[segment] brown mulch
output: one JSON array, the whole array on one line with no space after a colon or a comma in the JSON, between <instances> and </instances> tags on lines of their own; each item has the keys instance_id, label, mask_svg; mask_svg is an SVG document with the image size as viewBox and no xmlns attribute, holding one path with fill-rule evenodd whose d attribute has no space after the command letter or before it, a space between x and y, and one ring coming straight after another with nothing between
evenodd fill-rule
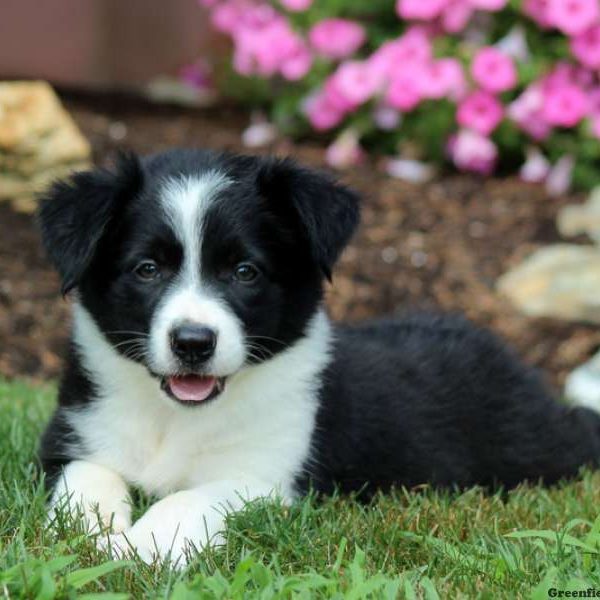
<instances>
[{"instance_id":1,"label":"brown mulch","mask_svg":"<svg viewBox=\"0 0 600 600\"><path fill-rule=\"evenodd\" d=\"M510 179L481 180L466 176L451 176L421 187L393 180L381 174L375 163L370 163L343 177L365 195L362 227L341 260L333 284L328 291L328 304L334 318L354 320L414 308L465 312L473 321L492 327L512 343L530 363L546 369L553 383L560 384L568 371L589 357L600 344L600 329L594 326L522 317L493 291L496 278L539 246L560 240L553 222L558 209L567 203L582 201L581 197L552 199L541 188ZM13 212L6 204L0 204L0 376L57 377L68 328L68 303L60 297L57 278L50 269L40 249L32 217ZM228 107L206 112L153 106L124 98L68 96L64 101L84 133L92 142L95 161L101 165L111 160L116 150L124 148L146 153L180 145L198 145L221 149L240 150L240 132L247 122L247 116ZM305 163L322 166L322 148L315 142L296 144L284 140L270 150L283 154L292 154Z\"/></svg>"}]
</instances>

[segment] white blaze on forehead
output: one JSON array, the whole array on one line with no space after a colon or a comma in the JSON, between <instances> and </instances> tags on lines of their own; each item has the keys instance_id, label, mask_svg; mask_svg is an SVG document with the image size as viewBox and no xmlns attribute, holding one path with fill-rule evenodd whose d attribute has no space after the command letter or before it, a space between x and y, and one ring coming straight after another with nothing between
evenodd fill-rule
<instances>
[{"instance_id":1,"label":"white blaze on forehead","mask_svg":"<svg viewBox=\"0 0 600 600\"><path fill-rule=\"evenodd\" d=\"M213 170L202 175L196 176L184 176L177 178L171 178L166 181L160 195L164 209L175 234L183 245L186 276L196 278L199 272L200 249L203 223L205 215L221 191L231 184L231 180L219 171Z\"/></svg>"},{"instance_id":2,"label":"white blaze on forehead","mask_svg":"<svg viewBox=\"0 0 600 600\"><path fill-rule=\"evenodd\" d=\"M233 182L224 175L215 170L201 176L174 178L168 180L161 191L162 204L170 224L183 249L183 262L179 272L166 293L153 318L150 335L150 360L154 369L160 373L171 373L177 371L177 362L171 351L169 340L172 329L182 322L193 322L212 328L217 334L217 344L214 355L206 369L218 376L228 375L239 369L245 361L243 330L238 318L222 299L203 281L201 270L201 250L205 216L220 192Z\"/></svg>"}]
</instances>

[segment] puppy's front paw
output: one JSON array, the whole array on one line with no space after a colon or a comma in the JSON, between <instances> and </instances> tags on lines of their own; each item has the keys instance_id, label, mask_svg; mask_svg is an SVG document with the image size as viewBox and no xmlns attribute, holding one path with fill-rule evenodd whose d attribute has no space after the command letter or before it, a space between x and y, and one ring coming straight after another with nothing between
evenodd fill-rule
<instances>
[{"instance_id":1,"label":"puppy's front paw","mask_svg":"<svg viewBox=\"0 0 600 600\"><path fill-rule=\"evenodd\" d=\"M86 530L90 533L97 533L103 530L108 530L116 533L125 531L131 527L131 506L129 500L127 486L119 475L104 467L84 461L74 461L66 467L58 480L51 499L47 519L51 527L55 521L58 512L68 513L73 517L82 517Z\"/></svg>"},{"instance_id":2,"label":"puppy's front paw","mask_svg":"<svg viewBox=\"0 0 600 600\"><path fill-rule=\"evenodd\" d=\"M145 563L151 563L157 559L163 560L168 558L172 565L181 567L185 565L188 557L193 548L200 549L208 543L215 544L223 543L222 531L224 526L224 516L219 509L207 505L200 494L194 491L183 491L171 495L156 503L136 522L132 528L118 535L109 535L100 542L102 548L110 547L114 555L123 557L137 554Z\"/></svg>"}]
</instances>

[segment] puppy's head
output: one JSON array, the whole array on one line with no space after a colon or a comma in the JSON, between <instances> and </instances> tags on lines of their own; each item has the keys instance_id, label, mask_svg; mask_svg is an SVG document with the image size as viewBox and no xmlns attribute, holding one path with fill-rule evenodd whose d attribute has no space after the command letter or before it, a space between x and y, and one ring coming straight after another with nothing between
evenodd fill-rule
<instances>
[{"instance_id":1,"label":"puppy's head","mask_svg":"<svg viewBox=\"0 0 600 600\"><path fill-rule=\"evenodd\" d=\"M214 154L206 151L178 150L140 160L132 156L120 160L114 171L98 170L75 175L70 181L56 184L42 201L39 217L44 244L62 279L64 294L76 287L78 300L91 316L110 343L124 357L144 364L160 381L165 392L177 401L195 405L219 395L229 377L245 366L271 358L302 337L321 300L323 278L329 278L334 264L358 223L358 197L323 174L304 169L287 160Z\"/></svg>"}]
</instances>

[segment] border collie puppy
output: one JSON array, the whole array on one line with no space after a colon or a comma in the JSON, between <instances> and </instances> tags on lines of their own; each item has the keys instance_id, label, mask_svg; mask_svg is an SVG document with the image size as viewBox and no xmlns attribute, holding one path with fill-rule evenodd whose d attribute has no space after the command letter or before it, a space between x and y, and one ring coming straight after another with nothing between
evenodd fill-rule
<instances>
[{"instance_id":1,"label":"border collie puppy","mask_svg":"<svg viewBox=\"0 0 600 600\"><path fill-rule=\"evenodd\" d=\"M148 562L155 555L185 561L188 545L202 546L223 532L225 512L240 510L248 500L276 495L288 502L311 486L319 492L387 490L392 486L514 486L523 480L551 482L577 474L581 465L596 465L600 454L600 416L585 408L564 406L555 401L536 373L526 367L492 335L457 317L423 315L350 326L331 324L323 308L323 284L359 222L358 196L323 174L304 169L289 160L220 154L201 150L176 150L144 158L122 157L114 171L100 170L80 173L54 186L43 200L39 216L44 244L62 279L63 293L74 290L72 342L59 394L59 405L41 441L41 459L51 491L50 519L60 505L83 515L90 530L108 528L117 548L135 549ZM136 522L132 523L128 488L135 485L160 499Z\"/></svg>"}]
</instances>

